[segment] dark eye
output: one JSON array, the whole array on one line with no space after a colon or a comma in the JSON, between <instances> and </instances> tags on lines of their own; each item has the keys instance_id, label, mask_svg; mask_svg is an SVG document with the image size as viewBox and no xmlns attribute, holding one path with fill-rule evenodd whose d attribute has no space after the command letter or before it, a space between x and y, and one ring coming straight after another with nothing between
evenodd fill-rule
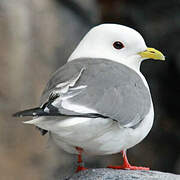
<instances>
[{"instance_id":1,"label":"dark eye","mask_svg":"<svg viewBox=\"0 0 180 180\"><path fill-rule=\"evenodd\" d=\"M117 41L113 43L113 47L117 49L122 49L124 47L123 43L119 42L121 41Z\"/></svg>"}]
</instances>

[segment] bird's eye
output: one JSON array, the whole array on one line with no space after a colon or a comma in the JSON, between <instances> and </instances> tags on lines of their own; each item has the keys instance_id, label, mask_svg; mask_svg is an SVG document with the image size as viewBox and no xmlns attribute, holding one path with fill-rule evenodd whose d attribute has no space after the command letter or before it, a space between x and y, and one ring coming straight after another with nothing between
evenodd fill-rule
<instances>
[{"instance_id":1,"label":"bird's eye","mask_svg":"<svg viewBox=\"0 0 180 180\"><path fill-rule=\"evenodd\" d=\"M119 42L121 41L117 41L113 43L113 47L117 49L122 49L124 47L123 43Z\"/></svg>"}]
</instances>

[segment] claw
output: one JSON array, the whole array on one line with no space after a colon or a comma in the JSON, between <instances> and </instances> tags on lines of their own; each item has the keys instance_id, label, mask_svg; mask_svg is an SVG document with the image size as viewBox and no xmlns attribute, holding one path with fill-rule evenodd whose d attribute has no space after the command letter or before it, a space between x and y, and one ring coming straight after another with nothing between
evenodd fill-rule
<instances>
[{"instance_id":1,"label":"claw","mask_svg":"<svg viewBox=\"0 0 180 180\"><path fill-rule=\"evenodd\" d=\"M78 165L76 172L77 173L84 170L86 170L88 169L82 166Z\"/></svg>"}]
</instances>

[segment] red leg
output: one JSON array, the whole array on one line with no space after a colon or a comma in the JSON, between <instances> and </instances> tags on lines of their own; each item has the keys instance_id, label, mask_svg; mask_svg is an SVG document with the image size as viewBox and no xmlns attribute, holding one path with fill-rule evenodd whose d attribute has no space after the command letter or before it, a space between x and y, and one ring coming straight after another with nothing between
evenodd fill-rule
<instances>
[{"instance_id":1,"label":"red leg","mask_svg":"<svg viewBox=\"0 0 180 180\"><path fill-rule=\"evenodd\" d=\"M108 166L108 168L117 169L122 169L137 170L149 170L150 168L145 167L141 167L131 166L128 161L126 153L126 151L121 151L121 152L123 156L123 165L119 166Z\"/></svg>"},{"instance_id":2,"label":"red leg","mask_svg":"<svg viewBox=\"0 0 180 180\"><path fill-rule=\"evenodd\" d=\"M76 147L76 149L78 152L78 159L77 163L78 161L78 166L76 172L83 171L81 170L85 170L88 169L83 166L82 155L83 149L78 147Z\"/></svg>"}]
</instances>

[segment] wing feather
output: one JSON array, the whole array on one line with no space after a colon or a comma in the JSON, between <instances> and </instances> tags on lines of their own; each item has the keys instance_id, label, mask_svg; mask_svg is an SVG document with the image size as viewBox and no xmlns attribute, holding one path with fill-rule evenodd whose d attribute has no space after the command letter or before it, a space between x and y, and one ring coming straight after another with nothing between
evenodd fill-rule
<instances>
[{"instance_id":1,"label":"wing feather","mask_svg":"<svg viewBox=\"0 0 180 180\"><path fill-rule=\"evenodd\" d=\"M146 115L149 111L151 104L151 99L150 92L144 84L140 76L133 70L121 64L111 61L103 59L84 59L80 58L68 63L59 69L52 77L48 83L42 95L41 101L42 105L45 101L46 102L52 92L58 93L59 97L54 100L51 104L57 108L59 112L67 114L80 113L97 113L110 118L119 122L121 126L127 127L131 127L138 124Z\"/></svg>"}]
</instances>

